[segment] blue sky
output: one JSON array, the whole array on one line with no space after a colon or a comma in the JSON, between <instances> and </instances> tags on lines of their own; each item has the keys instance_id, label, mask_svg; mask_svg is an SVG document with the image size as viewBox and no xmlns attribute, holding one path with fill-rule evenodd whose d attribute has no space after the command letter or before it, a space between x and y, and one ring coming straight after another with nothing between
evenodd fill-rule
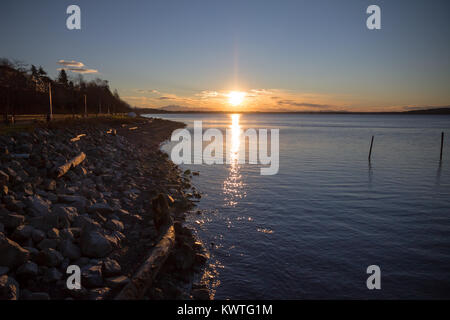
<instances>
[{"instance_id":1,"label":"blue sky","mask_svg":"<svg viewBox=\"0 0 450 320\"><path fill-rule=\"evenodd\" d=\"M20 60L42 66L53 76L57 75L58 60L72 60L81 62L88 68L98 70L97 74L84 75L88 78L100 77L110 81L111 87L118 88L122 96L133 105L152 107L172 105L194 108L227 108L227 94L232 90L245 92L246 98L241 108L250 110L295 109L362 110L395 110L428 106L450 105L450 1L375 1L355 0L343 1L233 0L133 1L16 1L1 1L0 8L0 56ZM373 31L366 29L366 7L374 3L381 7L382 29ZM66 8L73 3L81 7L82 30L72 31L66 28Z\"/></svg>"}]
</instances>

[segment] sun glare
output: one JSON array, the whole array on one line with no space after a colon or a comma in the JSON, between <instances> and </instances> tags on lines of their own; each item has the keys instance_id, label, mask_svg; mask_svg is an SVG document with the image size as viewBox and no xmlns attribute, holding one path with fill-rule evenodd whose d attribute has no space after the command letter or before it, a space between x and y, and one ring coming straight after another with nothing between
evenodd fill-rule
<instances>
[{"instance_id":1,"label":"sun glare","mask_svg":"<svg viewBox=\"0 0 450 320\"><path fill-rule=\"evenodd\" d=\"M241 105L244 100L245 94L244 92L235 91L231 91L228 95L228 102L233 106L237 106Z\"/></svg>"}]
</instances>

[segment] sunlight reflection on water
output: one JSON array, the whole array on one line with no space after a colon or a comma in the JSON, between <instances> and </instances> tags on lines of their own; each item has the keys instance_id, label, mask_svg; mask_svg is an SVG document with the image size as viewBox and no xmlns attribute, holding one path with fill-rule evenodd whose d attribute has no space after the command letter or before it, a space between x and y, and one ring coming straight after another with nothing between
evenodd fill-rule
<instances>
[{"instance_id":1,"label":"sunlight reflection on water","mask_svg":"<svg viewBox=\"0 0 450 320\"><path fill-rule=\"evenodd\" d=\"M243 199L246 195L244 188L245 186L242 180L242 176L240 170L239 156L241 141L241 127L239 122L240 118L240 114L231 114L231 123L230 127L231 131L231 137L229 142L226 143L231 143L229 150L229 157L230 161L229 168L229 173L227 179L224 181L223 186L224 199L227 206L234 207L238 204L239 200Z\"/></svg>"}]
</instances>

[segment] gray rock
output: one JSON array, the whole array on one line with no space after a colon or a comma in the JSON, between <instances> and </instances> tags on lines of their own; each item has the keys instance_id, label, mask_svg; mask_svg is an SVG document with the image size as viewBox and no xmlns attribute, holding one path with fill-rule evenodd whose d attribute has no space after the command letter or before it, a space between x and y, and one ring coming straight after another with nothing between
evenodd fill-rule
<instances>
[{"instance_id":1,"label":"gray rock","mask_svg":"<svg viewBox=\"0 0 450 320\"><path fill-rule=\"evenodd\" d=\"M15 279L9 276L5 275L1 276L0 277L0 300L18 300L19 296L20 296L19 285Z\"/></svg>"},{"instance_id":2,"label":"gray rock","mask_svg":"<svg viewBox=\"0 0 450 320\"><path fill-rule=\"evenodd\" d=\"M38 265L33 262L29 261L28 261L17 269L16 274L19 276L26 276L30 277L38 275Z\"/></svg>"},{"instance_id":3,"label":"gray rock","mask_svg":"<svg viewBox=\"0 0 450 320\"><path fill-rule=\"evenodd\" d=\"M63 240L60 244L59 249L63 256L73 261L79 259L81 256L81 252L78 246L77 246L70 240Z\"/></svg>"},{"instance_id":4,"label":"gray rock","mask_svg":"<svg viewBox=\"0 0 450 320\"><path fill-rule=\"evenodd\" d=\"M48 248L41 251L40 251L36 258L36 262L40 265L46 266L49 267L57 267L61 264L64 259L60 252L56 251L57 250L50 248Z\"/></svg>"},{"instance_id":5,"label":"gray rock","mask_svg":"<svg viewBox=\"0 0 450 320\"><path fill-rule=\"evenodd\" d=\"M32 237L32 233L34 229L32 226L26 225L21 225L16 228L11 236L11 238L15 241L19 242L24 242Z\"/></svg>"},{"instance_id":6,"label":"gray rock","mask_svg":"<svg viewBox=\"0 0 450 320\"><path fill-rule=\"evenodd\" d=\"M77 208L62 204L57 204L52 207L52 212L56 215L61 219L65 219L70 222L73 222L76 216L77 217L78 216L78 212Z\"/></svg>"},{"instance_id":7,"label":"gray rock","mask_svg":"<svg viewBox=\"0 0 450 320\"><path fill-rule=\"evenodd\" d=\"M60 202L64 203L69 204L77 209L79 213L84 211L87 203L87 199L86 198L81 196L67 195L60 195L58 198Z\"/></svg>"},{"instance_id":8,"label":"gray rock","mask_svg":"<svg viewBox=\"0 0 450 320\"><path fill-rule=\"evenodd\" d=\"M48 283L56 282L62 279L63 276L62 273L57 270L59 269L54 268L50 268L45 272L43 280Z\"/></svg>"},{"instance_id":9,"label":"gray rock","mask_svg":"<svg viewBox=\"0 0 450 320\"><path fill-rule=\"evenodd\" d=\"M33 241L37 243L40 242L45 238L45 234L42 230L36 229L33 228L33 231L31 236Z\"/></svg>"},{"instance_id":10,"label":"gray rock","mask_svg":"<svg viewBox=\"0 0 450 320\"><path fill-rule=\"evenodd\" d=\"M44 216L50 213L50 208L51 202L47 200L45 200L36 194L35 196L29 197L27 202L29 213L33 216Z\"/></svg>"},{"instance_id":11,"label":"gray rock","mask_svg":"<svg viewBox=\"0 0 450 320\"><path fill-rule=\"evenodd\" d=\"M31 300L50 300L50 297L48 293L44 292L35 292L31 293L28 299Z\"/></svg>"},{"instance_id":12,"label":"gray rock","mask_svg":"<svg viewBox=\"0 0 450 320\"><path fill-rule=\"evenodd\" d=\"M111 252L113 248L111 242L102 234L98 231L88 231L82 233L80 240L81 251L83 255L94 258L98 257L99 258L107 256Z\"/></svg>"},{"instance_id":13,"label":"gray rock","mask_svg":"<svg viewBox=\"0 0 450 320\"><path fill-rule=\"evenodd\" d=\"M58 239L43 239L37 246L38 248L42 250L49 248L56 249L58 246L60 242L60 240Z\"/></svg>"},{"instance_id":14,"label":"gray rock","mask_svg":"<svg viewBox=\"0 0 450 320\"><path fill-rule=\"evenodd\" d=\"M3 233L0 233L0 265L5 266L9 268L14 268L19 266L23 264L28 260L29 256L29 251L23 248L15 242L5 237Z\"/></svg>"}]
</instances>

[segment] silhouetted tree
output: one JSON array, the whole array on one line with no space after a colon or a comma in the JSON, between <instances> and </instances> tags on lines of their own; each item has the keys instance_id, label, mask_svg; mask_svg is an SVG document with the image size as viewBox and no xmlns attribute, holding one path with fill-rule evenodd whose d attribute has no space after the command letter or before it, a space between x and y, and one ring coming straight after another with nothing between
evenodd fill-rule
<instances>
[{"instance_id":1,"label":"silhouetted tree","mask_svg":"<svg viewBox=\"0 0 450 320\"><path fill-rule=\"evenodd\" d=\"M61 69L59 74L58 77L58 82L64 86L68 86L68 79L66 71L63 69Z\"/></svg>"}]
</instances>

